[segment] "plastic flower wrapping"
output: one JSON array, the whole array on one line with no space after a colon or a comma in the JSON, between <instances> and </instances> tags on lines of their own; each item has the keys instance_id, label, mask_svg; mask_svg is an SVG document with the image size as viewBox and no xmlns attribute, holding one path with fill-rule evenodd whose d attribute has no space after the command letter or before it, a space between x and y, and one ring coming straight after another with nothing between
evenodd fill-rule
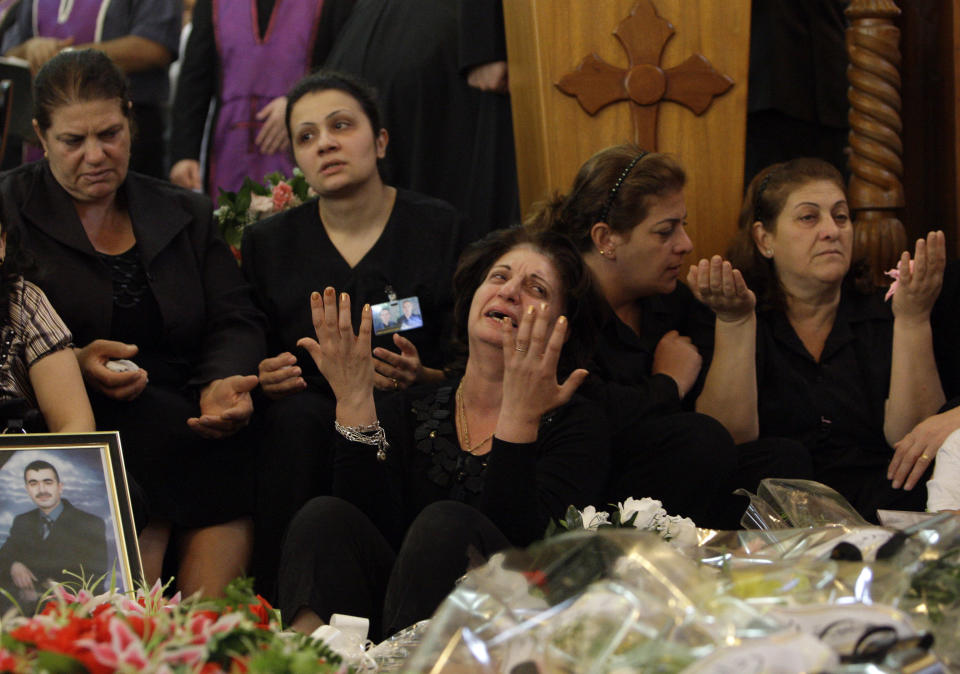
<instances>
[{"instance_id":1,"label":"plastic flower wrapping","mask_svg":"<svg viewBox=\"0 0 960 674\"><path fill-rule=\"evenodd\" d=\"M383 672L508 672L516 674L543 672L940 672L960 668L960 517L938 514L904 531L869 525L835 492L815 482L766 480L743 518L754 528L736 531L695 530L694 539L665 541L661 531L601 526L629 511L623 504L606 519L594 510L577 511L583 521L579 530L552 536L524 550L510 550L494 555L485 565L468 573L428 623L377 646L376 658Z\"/></svg>"},{"instance_id":2,"label":"plastic flower wrapping","mask_svg":"<svg viewBox=\"0 0 960 674\"><path fill-rule=\"evenodd\" d=\"M165 598L159 582L148 591L139 590L134 596L111 592L95 595L84 589L70 590L64 585L54 586L42 610L32 617L21 616L13 609L3 617L0 638L0 672L31 672L107 674L114 672L154 672L162 674L187 674L302 672L350 672L339 656L321 642L302 635L280 631L279 615L265 600L253 594L251 579L231 583L224 600Z\"/></svg>"},{"instance_id":3,"label":"plastic flower wrapping","mask_svg":"<svg viewBox=\"0 0 960 674\"><path fill-rule=\"evenodd\" d=\"M247 177L237 192L224 191L221 187L218 199L218 207L214 212L221 234L236 254L240 247L244 228L260 219L280 212L296 206L315 196L308 185L300 168L294 168L292 177L288 178L278 171L265 176L264 183L258 183Z\"/></svg>"}]
</instances>

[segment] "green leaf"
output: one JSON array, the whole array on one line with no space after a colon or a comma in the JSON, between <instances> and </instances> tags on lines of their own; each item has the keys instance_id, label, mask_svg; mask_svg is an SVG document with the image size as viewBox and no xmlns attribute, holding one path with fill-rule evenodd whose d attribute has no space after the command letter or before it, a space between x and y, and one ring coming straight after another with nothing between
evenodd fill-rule
<instances>
[{"instance_id":1,"label":"green leaf","mask_svg":"<svg viewBox=\"0 0 960 674\"><path fill-rule=\"evenodd\" d=\"M37 651L36 670L40 672L48 672L51 674L87 674L88 670L81 662L69 656L63 654L46 651Z\"/></svg>"}]
</instances>

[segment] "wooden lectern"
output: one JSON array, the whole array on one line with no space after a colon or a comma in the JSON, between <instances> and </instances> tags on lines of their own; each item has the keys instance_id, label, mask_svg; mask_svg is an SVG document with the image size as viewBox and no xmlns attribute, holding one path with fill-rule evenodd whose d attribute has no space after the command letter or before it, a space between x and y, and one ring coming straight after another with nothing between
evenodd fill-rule
<instances>
[{"instance_id":1,"label":"wooden lectern","mask_svg":"<svg viewBox=\"0 0 960 674\"><path fill-rule=\"evenodd\" d=\"M724 251L736 227L741 202L745 143L750 12L750 0L504 0L510 83L522 211L556 191L567 192L578 167L599 148L634 139L643 146L674 154L687 170L686 200L690 235L696 249L688 261ZM584 94L584 81L600 82Z\"/></svg>"}]
</instances>

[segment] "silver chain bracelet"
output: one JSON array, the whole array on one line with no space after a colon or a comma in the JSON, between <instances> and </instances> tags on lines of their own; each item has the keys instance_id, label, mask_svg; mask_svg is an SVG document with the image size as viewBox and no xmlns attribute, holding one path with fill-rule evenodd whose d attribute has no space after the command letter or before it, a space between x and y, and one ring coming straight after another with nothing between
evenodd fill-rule
<instances>
[{"instance_id":1,"label":"silver chain bracelet","mask_svg":"<svg viewBox=\"0 0 960 674\"><path fill-rule=\"evenodd\" d=\"M380 426L379 421L375 421L373 424L360 426L344 426L335 420L335 430L349 441L356 442L377 447L377 452L376 456L379 461L385 461L387 456L387 450L390 446L386 439L385 433L384 429Z\"/></svg>"}]
</instances>

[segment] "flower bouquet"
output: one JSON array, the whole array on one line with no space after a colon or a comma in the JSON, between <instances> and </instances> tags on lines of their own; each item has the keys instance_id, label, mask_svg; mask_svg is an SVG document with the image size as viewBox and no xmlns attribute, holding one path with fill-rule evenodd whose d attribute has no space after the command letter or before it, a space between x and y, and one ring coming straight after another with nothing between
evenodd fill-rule
<instances>
[{"instance_id":1,"label":"flower bouquet","mask_svg":"<svg viewBox=\"0 0 960 674\"><path fill-rule=\"evenodd\" d=\"M581 511L570 505L563 519L558 522L550 522L545 537L550 537L564 532L583 529L593 531L610 528L630 528L657 533L665 540L674 542L681 545L696 545L698 541L696 525L690 518L669 515L659 500L648 498L636 499L629 496L625 501L610 505L610 511L599 510L594 506L587 506Z\"/></svg>"},{"instance_id":2,"label":"flower bouquet","mask_svg":"<svg viewBox=\"0 0 960 674\"><path fill-rule=\"evenodd\" d=\"M3 618L0 639L0 672L33 672L106 674L113 672L141 672L205 674L251 672L345 672L349 670L324 643L299 634L281 632L278 612L252 591L252 579L236 580L227 588L225 599L213 600L165 598L159 581L149 591L139 590L133 597L112 591L97 596L84 589L73 591L65 585L54 586L43 609L30 618L11 611Z\"/></svg>"},{"instance_id":3,"label":"flower bouquet","mask_svg":"<svg viewBox=\"0 0 960 674\"><path fill-rule=\"evenodd\" d=\"M278 171L265 176L265 184L258 183L247 177L238 192L225 191L221 187L218 199L218 207L214 212L221 234L237 255L241 243L243 230L246 226L260 219L283 211L301 204L314 196L302 173L299 168L294 168L292 178L287 178Z\"/></svg>"}]
</instances>

